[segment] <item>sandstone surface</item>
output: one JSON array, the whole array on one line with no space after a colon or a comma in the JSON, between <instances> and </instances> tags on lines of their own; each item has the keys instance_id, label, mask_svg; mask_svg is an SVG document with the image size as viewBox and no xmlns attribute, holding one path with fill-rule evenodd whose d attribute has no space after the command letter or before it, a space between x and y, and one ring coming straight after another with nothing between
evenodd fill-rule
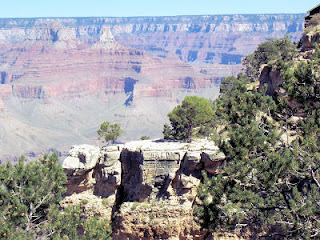
<instances>
[{"instance_id":1,"label":"sandstone surface","mask_svg":"<svg viewBox=\"0 0 320 240\"><path fill-rule=\"evenodd\" d=\"M171 142L160 140L149 140L132 142L121 145L108 146L100 149L96 147L87 145L74 146L70 151L69 156L63 161L63 166L68 174L68 189L67 196L62 203L64 205L81 203L82 199L87 199L86 211L91 214L109 217L112 221L114 232L113 239L204 239L207 234L194 220L192 208L196 198L196 189L201 180L201 172L206 171L211 174L215 174L220 170L224 160L224 156L212 142L205 140L199 140L191 143Z\"/></svg>"}]
</instances>

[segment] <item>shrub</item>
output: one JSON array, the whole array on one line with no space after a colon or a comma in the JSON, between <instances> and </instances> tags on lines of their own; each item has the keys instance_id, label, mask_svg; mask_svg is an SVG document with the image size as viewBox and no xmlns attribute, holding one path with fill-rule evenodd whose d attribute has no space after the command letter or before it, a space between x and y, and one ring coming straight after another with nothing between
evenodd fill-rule
<instances>
[{"instance_id":1,"label":"shrub","mask_svg":"<svg viewBox=\"0 0 320 240\"><path fill-rule=\"evenodd\" d=\"M106 121L102 123L101 123L100 127L97 131L99 138L101 138L105 140L106 142L110 142L114 143L123 131L120 126L119 124L112 124Z\"/></svg>"},{"instance_id":2,"label":"shrub","mask_svg":"<svg viewBox=\"0 0 320 240\"><path fill-rule=\"evenodd\" d=\"M139 139L144 140L149 140L151 138L148 136L141 136L141 138Z\"/></svg>"}]
</instances>

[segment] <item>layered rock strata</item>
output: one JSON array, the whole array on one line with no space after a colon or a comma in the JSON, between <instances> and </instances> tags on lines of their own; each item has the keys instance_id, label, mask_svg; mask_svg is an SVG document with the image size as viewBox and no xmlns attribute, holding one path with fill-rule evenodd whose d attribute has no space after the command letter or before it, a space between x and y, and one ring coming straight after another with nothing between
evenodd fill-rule
<instances>
[{"instance_id":1,"label":"layered rock strata","mask_svg":"<svg viewBox=\"0 0 320 240\"><path fill-rule=\"evenodd\" d=\"M53 148L61 152L65 151L64 146L82 142L95 143L96 129L100 123L106 120L119 123L126 132L123 140L127 140L139 135L160 136L161 128L166 119L166 114L186 95L205 95L213 98L217 96L219 83L222 77L221 73L184 63L177 57L173 55L165 59L157 57L148 56L145 51L124 47L117 43L108 27L100 28L100 39L92 44L80 41L72 29L64 28L60 26L48 27L30 32L27 39L17 43L11 49L0 56L0 74L1 78L0 91L1 111L0 120L1 139L3 143L0 147L0 160L10 159L10 154L17 155L23 154L37 157L37 152L41 153L45 149ZM142 127L137 127L140 123L144 123Z\"/></svg>"},{"instance_id":2,"label":"layered rock strata","mask_svg":"<svg viewBox=\"0 0 320 240\"><path fill-rule=\"evenodd\" d=\"M109 18L45 18L23 19L0 19L0 129L1 133L0 160L14 160L22 154L30 158L37 158L44 152L52 149L64 153L71 145L85 142L96 145L96 130L103 121L118 122L126 132L120 137L121 141L135 140L140 136L161 137L162 127L167 120L167 113L187 95L195 95L213 99L219 95L219 84L224 77L241 72L241 58L254 50L259 43L270 38L282 37L289 32L293 40L299 39L303 24L303 14L278 14L274 15L239 15Z\"/></svg>"},{"instance_id":3,"label":"layered rock strata","mask_svg":"<svg viewBox=\"0 0 320 240\"><path fill-rule=\"evenodd\" d=\"M100 148L88 145L75 146L64 161L63 166L68 175L68 196L63 200L62 205L80 203L84 199L89 200L86 209L89 214L105 216L111 218L114 231L113 239L204 239L206 234L194 220L192 207L196 199L196 189L202 177L202 171L212 174L219 172L224 160L224 156L213 143L205 140L189 143L159 141L144 141L130 142L126 144Z\"/></svg>"},{"instance_id":4,"label":"layered rock strata","mask_svg":"<svg viewBox=\"0 0 320 240\"><path fill-rule=\"evenodd\" d=\"M104 26L108 26L115 37L122 45L145 50L151 53L159 55L166 56L168 52L174 53L185 61L192 62L200 62L230 64L239 63L242 56L251 53L256 47L259 42L264 41L271 37L281 37L285 34L290 34L294 40L299 40L303 28L304 14L272 14L248 15L239 14L235 15L179 16L165 17L147 17L115 18L102 17L100 18L58 18L52 19L48 18L30 19L0 19L0 43L15 43L20 42L26 39L41 39L43 34L39 28L43 29L48 26L53 26L46 32L46 36L51 36L55 39L62 35L67 36L71 35L76 36L78 40L88 43L95 43L100 37L100 33ZM70 31L62 31L58 28L62 26L66 27Z\"/></svg>"}]
</instances>

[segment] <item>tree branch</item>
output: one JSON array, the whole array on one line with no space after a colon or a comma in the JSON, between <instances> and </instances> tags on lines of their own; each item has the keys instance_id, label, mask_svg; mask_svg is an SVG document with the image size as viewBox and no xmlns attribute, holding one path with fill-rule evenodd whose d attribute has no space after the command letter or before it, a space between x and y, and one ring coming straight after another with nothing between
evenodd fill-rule
<instances>
[{"instance_id":1,"label":"tree branch","mask_svg":"<svg viewBox=\"0 0 320 240\"><path fill-rule=\"evenodd\" d=\"M311 169L311 175L313 179L318 187L319 189L320 187L320 185L314 174L314 172L312 168Z\"/></svg>"}]
</instances>

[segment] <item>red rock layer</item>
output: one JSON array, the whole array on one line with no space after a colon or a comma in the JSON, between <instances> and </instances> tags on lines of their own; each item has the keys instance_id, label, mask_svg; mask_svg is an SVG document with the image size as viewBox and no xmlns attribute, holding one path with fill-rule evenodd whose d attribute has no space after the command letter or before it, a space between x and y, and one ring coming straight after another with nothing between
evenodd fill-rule
<instances>
[{"instance_id":1,"label":"red rock layer","mask_svg":"<svg viewBox=\"0 0 320 240\"><path fill-rule=\"evenodd\" d=\"M177 56L170 56L165 59L147 56L144 51L126 48L116 45L108 49L88 47L68 50L49 48L46 41L33 43L25 42L5 53L2 57L8 67L2 67L3 83L12 85L12 92L14 96L29 98L58 97L80 97L83 93L96 95L113 94L124 92L126 81L133 78L136 82L135 87L138 96L149 96L156 97L169 95L171 89L181 88L192 89L204 88L214 83L219 77L212 74L203 74L200 69L183 62Z\"/></svg>"}]
</instances>

